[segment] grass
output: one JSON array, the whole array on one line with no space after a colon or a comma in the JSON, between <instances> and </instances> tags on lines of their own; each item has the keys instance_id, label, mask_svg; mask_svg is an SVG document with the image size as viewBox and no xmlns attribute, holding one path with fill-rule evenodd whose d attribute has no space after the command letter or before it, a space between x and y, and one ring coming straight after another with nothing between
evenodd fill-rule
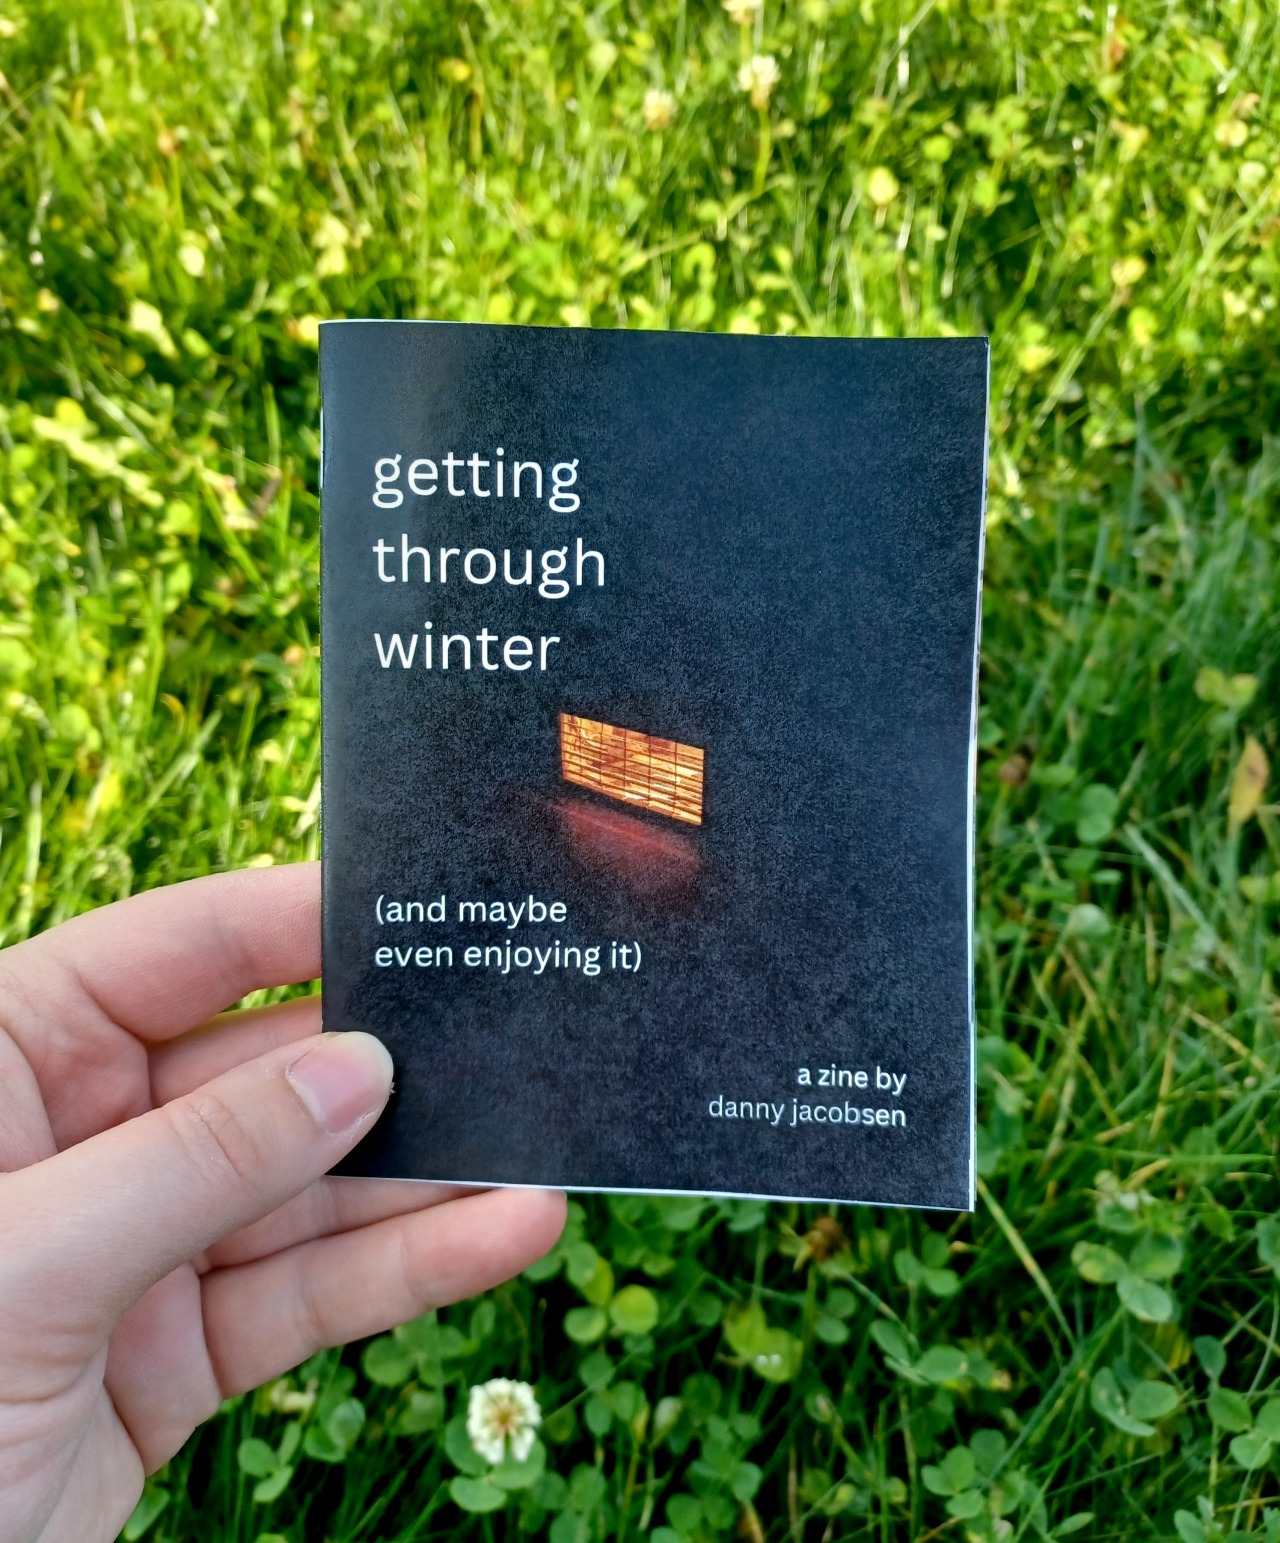
<instances>
[{"instance_id":1,"label":"grass","mask_svg":"<svg viewBox=\"0 0 1280 1543\"><path fill-rule=\"evenodd\" d=\"M980 1208L972 1217L627 1198L576 1205L566 1242L520 1281L235 1400L150 1484L128 1538L405 1543L433 1537L887 1540L1280 1536L1280 1277L1277 965L1280 823L1260 780L1276 755L1280 160L1278 17L1255 0L1135 0L1129 7L769 0L742 29L711 0L339 4L3 3L0 45L0 920L5 942L133 890L222 867L314 855L318 809L314 322L344 313L851 335L990 331L995 359L979 821ZM494 1485L459 1428L468 1386L495 1374L533 1380L547 1417L538 1462ZM780 79L761 108L737 85L738 68L756 54L775 57Z\"/></svg>"}]
</instances>

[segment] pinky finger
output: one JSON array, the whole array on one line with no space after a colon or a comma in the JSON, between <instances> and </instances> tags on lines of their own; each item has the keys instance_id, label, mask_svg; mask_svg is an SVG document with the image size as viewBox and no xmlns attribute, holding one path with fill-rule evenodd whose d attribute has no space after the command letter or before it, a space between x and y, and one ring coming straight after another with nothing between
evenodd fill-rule
<instances>
[{"instance_id":1,"label":"pinky finger","mask_svg":"<svg viewBox=\"0 0 1280 1543\"><path fill-rule=\"evenodd\" d=\"M484 1291L514 1275L547 1252L559 1236L565 1217L565 1196L555 1191L504 1189L481 1192L335 1236L313 1240L251 1263L212 1271L202 1278L203 1316L210 1359L224 1397L247 1391L292 1368L316 1351L382 1331L432 1309Z\"/></svg>"}]
</instances>

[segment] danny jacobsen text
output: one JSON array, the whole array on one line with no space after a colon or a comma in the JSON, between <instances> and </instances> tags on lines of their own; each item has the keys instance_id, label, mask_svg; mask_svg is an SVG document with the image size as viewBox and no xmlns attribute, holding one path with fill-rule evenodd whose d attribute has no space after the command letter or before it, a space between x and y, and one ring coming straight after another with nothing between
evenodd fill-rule
<instances>
[{"instance_id":1,"label":"danny jacobsen text","mask_svg":"<svg viewBox=\"0 0 1280 1543\"><path fill-rule=\"evenodd\" d=\"M708 1104L708 1113L712 1118L761 1121L775 1127L784 1124L791 1126L801 1124L868 1125L905 1128L907 1123L904 1110L857 1106L847 1103L829 1105L802 1103L793 1098L790 1102L750 1101L729 1100L719 1095Z\"/></svg>"}]
</instances>

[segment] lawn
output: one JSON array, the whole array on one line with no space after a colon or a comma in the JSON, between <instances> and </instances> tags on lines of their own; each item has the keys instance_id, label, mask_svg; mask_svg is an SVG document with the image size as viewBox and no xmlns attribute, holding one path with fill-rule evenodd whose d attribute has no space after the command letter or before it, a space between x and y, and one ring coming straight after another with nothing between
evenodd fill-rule
<instances>
[{"instance_id":1,"label":"lawn","mask_svg":"<svg viewBox=\"0 0 1280 1543\"><path fill-rule=\"evenodd\" d=\"M8 942L128 892L211 870L315 856L318 818L316 320L359 315L844 335L991 334L994 362L978 824L979 1206L972 1216L671 1199L582 1200L557 1251L514 1283L233 1400L151 1484L125 1535L155 1543L402 1543L441 1537L686 1540L1280 1538L1280 1024L1277 1006L1280 810L1266 781L1277 747L1280 439L1280 21L1264 2L903 0L693 0L345 0L0 2L0 940ZM530 1463L492 1473L464 1435L467 1389L493 1375L534 1382L545 1420Z\"/></svg>"}]
</instances>

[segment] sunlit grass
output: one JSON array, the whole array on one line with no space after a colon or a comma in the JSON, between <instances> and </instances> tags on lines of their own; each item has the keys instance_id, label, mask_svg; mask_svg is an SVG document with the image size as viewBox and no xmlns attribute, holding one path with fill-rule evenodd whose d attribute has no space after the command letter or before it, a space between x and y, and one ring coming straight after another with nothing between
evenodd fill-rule
<instances>
[{"instance_id":1,"label":"sunlit grass","mask_svg":"<svg viewBox=\"0 0 1280 1543\"><path fill-rule=\"evenodd\" d=\"M318 821L315 335L319 317L369 314L613 326L899 335L989 331L995 359L979 823L980 1208L973 1218L622 1199L576 1209L566 1245L523 1281L236 1401L150 1487L131 1537L390 1541L525 1531L562 1543L598 1538L898 1539L1280 1535L1273 1409L1280 1338L1276 971L1280 841L1272 790L1249 809L1236 772L1276 756L1279 129L1277 15L1262 4L827 4L352 4L2 3L0 25L0 928L5 942L131 890L226 866L313 855ZM468 1385L501 1374L537 1385L545 1456L497 1491L461 1431Z\"/></svg>"}]
</instances>

